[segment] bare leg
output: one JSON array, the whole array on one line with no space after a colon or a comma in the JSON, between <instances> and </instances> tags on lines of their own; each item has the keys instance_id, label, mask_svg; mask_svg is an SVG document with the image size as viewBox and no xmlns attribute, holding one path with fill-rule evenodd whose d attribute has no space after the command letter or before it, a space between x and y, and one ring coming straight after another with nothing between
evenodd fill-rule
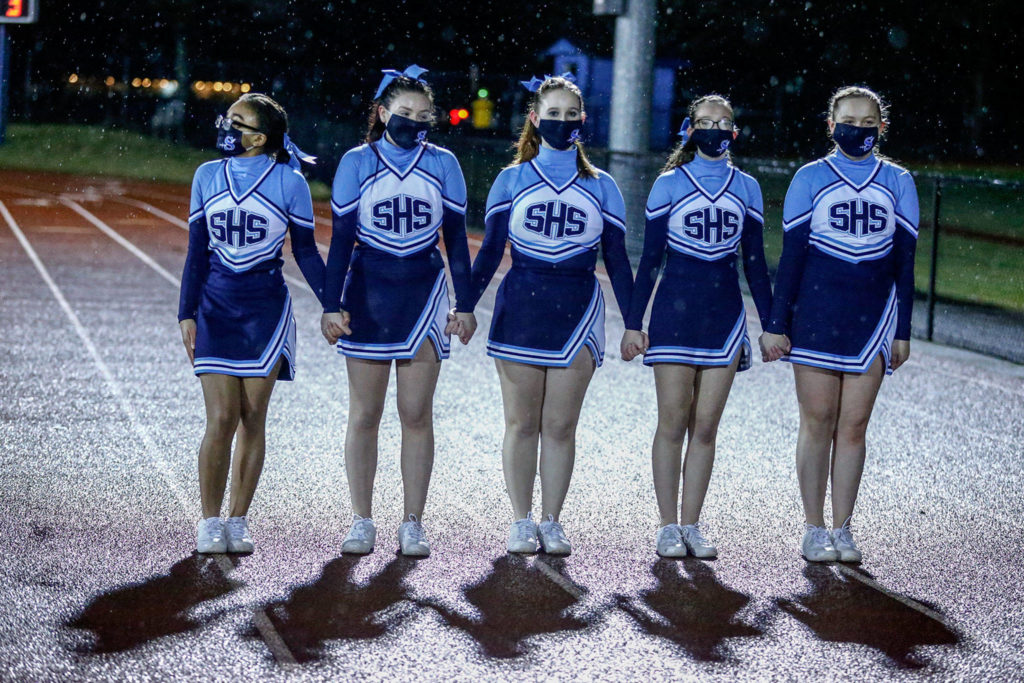
<instances>
[{"instance_id":1,"label":"bare leg","mask_svg":"<svg viewBox=\"0 0 1024 683\"><path fill-rule=\"evenodd\" d=\"M241 403L241 418L237 432L232 470L231 497L229 517L245 516L248 511L263 468L266 445L266 416L269 403L283 360L279 360L268 377L243 378L242 382Z\"/></svg>"},{"instance_id":2,"label":"bare leg","mask_svg":"<svg viewBox=\"0 0 1024 683\"><path fill-rule=\"evenodd\" d=\"M695 381L694 394L688 422L688 442L683 468L683 484L680 520L683 525L697 524L710 481L715 454L717 432L739 362L739 354L729 367L699 367Z\"/></svg>"},{"instance_id":3,"label":"bare leg","mask_svg":"<svg viewBox=\"0 0 1024 683\"><path fill-rule=\"evenodd\" d=\"M220 517L229 470L231 443L239 422L242 384L240 378L227 375L207 373L200 375L207 416L206 428L198 456L198 467L203 518Z\"/></svg>"},{"instance_id":4,"label":"bare leg","mask_svg":"<svg viewBox=\"0 0 1024 683\"><path fill-rule=\"evenodd\" d=\"M880 355L865 374L844 373L842 377L838 419L836 429L832 465L832 492L833 528L839 528L853 512L866 456L865 434L874 403L884 375L883 361Z\"/></svg>"},{"instance_id":5,"label":"bare leg","mask_svg":"<svg viewBox=\"0 0 1024 683\"><path fill-rule=\"evenodd\" d=\"M345 447L345 462L353 512L362 517L372 517L372 493L378 457L378 431L385 400L391 363L387 361L366 360L348 357L346 361L349 386L349 411Z\"/></svg>"},{"instance_id":6,"label":"bare leg","mask_svg":"<svg viewBox=\"0 0 1024 683\"><path fill-rule=\"evenodd\" d=\"M538 450L546 372L546 368L497 359L496 364L501 384L505 421L505 431L503 445L503 467L506 484L513 508L515 519L523 519L531 511L533 490L537 472Z\"/></svg>"},{"instance_id":7,"label":"bare leg","mask_svg":"<svg viewBox=\"0 0 1024 683\"><path fill-rule=\"evenodd\" d=\"M655 492L659 511L661 526L678 523L677 513L683 441L686 433L696 374L696 367L691 365L668 363L660 363L653 365L658 407L658 422L652 447L652 466Z\"/></svg>"},{"instance_id":8,"label":"bare leg","mask_svg":"<svg viewBox=\"0 0 1024 683\"><path fill-rule=\"evenodd\" d=\"M794 364L796 390L800 412L800 424L796 456L797 472L804 509L806 523L816 526L824 526L823 511L828 479L831 448L838 415L841 373L811 366Z\"/></svg>"},{"instance_id":9,"label":"bare leg","mask_svg":"<svg viewBox=\"0 0 1024 683\"><path fill-rule=\"evenodd\" d=\"M585 348L578 353L571 366L567 368L549 368L546 374L540 436L540 473L542 489L542 520L552 515L557 522L569 487L575 459L575 440L576 428L586 392L595 369L595 363L589 348Z\"/></svg>"},{"instance_id":10,"label":"bare leg","mask_svg":"<svg viewBox=\"0 0 1024 683\"><path fill-rule=\"evenodd\" d=\"M434 456L434 436L432 418L432 402L441 364L432 343L428 340L422 344L414 359L396 362L398 412L402 429L401 462L404 496L404 520L412 513L422 519L430 480Z\"/></svg>"}]
</instances>

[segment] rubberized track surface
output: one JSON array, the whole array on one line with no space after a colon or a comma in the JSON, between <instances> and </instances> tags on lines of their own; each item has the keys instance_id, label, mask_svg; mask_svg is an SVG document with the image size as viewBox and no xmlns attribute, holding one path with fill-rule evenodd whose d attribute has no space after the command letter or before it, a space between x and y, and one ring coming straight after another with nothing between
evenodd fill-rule
<instances>
[{"instance_id":1,"label":"rubberized track surface","mask_svg":"<svg viewBox=\"0 0 1024 683\"><path fill-rule=\"evenodd\" d=\"M407 679L418 675L459 679L775 678L1020 678L1024 659L1024 593L1020 580L1024 542L1024 368L915 340L910 362L883 385L869 432L869 457L854 526L866 555L862 568L806 564L798 554L801 514L793 464L797 417L790 367L760 364L737 378L719 433L718 459L703 517L721 553L716 562L658 560L652 549L657 520L648 457L656 414L651 370L609 356L591 385L579 428L577 466L562 519L575 550L568 559L507 557L503 547L511 515L500 468L502 417L497 376L483 349L494 288L479 307L480 332L467 348L458 344L443 368L435 400L436 462L425 521L435 553L418 563L395 556L395 530L400 520L399 432L392 388L380 438L381 456L374 501L379 533L376 553L358 560L338 554L350 515L342 454L347 404L344 363L319 337L319 308L309 291L290 281L298 324L298 379L276 387L269 418L267 464L251 515L257 553L243 558L194 556L194 526L199 513L195 457L204 422L200 387L188 366L174 317L186 241L187 187L4 172L0 176L0 341L4 354L0 378L0 678L17 680L98 679ZM616 349L623 324L611 305L607 330L610 349ZM329 242L328 208L318 206L318 241Z\"/></svg>"}]
</instances>

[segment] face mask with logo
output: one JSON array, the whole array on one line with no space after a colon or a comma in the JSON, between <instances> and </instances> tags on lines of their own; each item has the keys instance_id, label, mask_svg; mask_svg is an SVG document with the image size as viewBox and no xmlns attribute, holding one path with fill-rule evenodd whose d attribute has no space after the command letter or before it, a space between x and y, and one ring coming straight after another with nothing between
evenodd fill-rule
<instances>
[{"instance_id":1,"label":"face mask with logo","mask_svg":"<svg viewBox=\"0 0 1024 683\"><path fill-rule=\"evenodd\" d=\"M552 119L540 119L538 129L539 134L546 143L557 150L567 150L576 142L581 139L584 124L583 120L568 120L564 121Z\"/></svg>"},{"instance_id":2,"label":"face mask with logo","mask_svg":"<svg viewBox=\"0 0 1024 683\"><path fill-rule=\"evenodd\" d=\"M395 144L405 149L411 149L420 143L425 142L426 136L431 127L431 123L418 121L392 113L386 124L386 130L388 135Z\"/></svg>"},{"instance_id":3,"label":"face mask with logo","mask_svg":"<svg viewBox=\"0 0 1024 683\"><path fill-rule=\"evenodd\" d=\"M221 151L222 155L230 157L239 155L247 151L252 148L245 148L242 142L242 136L247 132L262 132L257 130L249 131L244 131L234 126L234 122L231 119L224 116L218 116L215 124L218 132L216 148Z\"/></svg>"},{"instance_id":4,"label":"face mask with logo","mask_svg":"<svg viewBox=\"0 0 1024 683\"><path fill-rule=\"evenodd\" d=\"M871 152L876 144L879 133L879 127L861 127L843 123L836 123L832 135L833 139L843 152L850 157L861 157Z\"/></svg>"},{"instance_id":5,"label":"face mask with logo","mask_svg":"<svg viewBox=\"0 0 1024 683\"><path fill-rule=\"evenodd\" d=\"M711 129L695 129L691 137L701 153L709 157L719 157L727 151L731 144L734 138L734 133L730 130L723 130L716 128Z\"/></svg>"}]
</instances>

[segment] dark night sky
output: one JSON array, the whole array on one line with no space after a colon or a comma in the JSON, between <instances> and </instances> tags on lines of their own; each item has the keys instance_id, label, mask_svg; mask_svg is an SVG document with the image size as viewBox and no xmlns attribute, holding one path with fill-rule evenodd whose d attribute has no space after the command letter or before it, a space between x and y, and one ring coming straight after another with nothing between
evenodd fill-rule
<instances>
[{"instance_id":1,"label":"dark night sky","mask_svg":"<svg viewBox=\"0 0 1024 683\"><path fill-rule=\"evenodd\" d=\"M417 62L461 84L471 64L479 65L484 82L499 90L505 82L543 71L548 64L536 56L562 36L589 52L609 56L613 42L614 19L593 16L590 1L413 3L409 2L222 0L207 3L164 0L76 2L42 0L40 24L13 28L14 100L31 52L31 81L60 83L72 72L95 76L127 74L174 78L176 33L183 32L189 79L247 80L295 105L296 100L332 119L351 117L363 107L376 82L378 69ZM789 155L822 129L820 114L833 87L848 83L869 84L892 101L896 151L906 157L973 159L1017 163L1024 135L1016 123L1016 99L1022 85L1024 2L772 2L679 0L659 3L657 57L691 62L677 77L679 100L712 90L730 95L736 105L771 132L770 153ZM35 107L34 116L44 115L45 107Z\"/></svg>"}]
</instances>

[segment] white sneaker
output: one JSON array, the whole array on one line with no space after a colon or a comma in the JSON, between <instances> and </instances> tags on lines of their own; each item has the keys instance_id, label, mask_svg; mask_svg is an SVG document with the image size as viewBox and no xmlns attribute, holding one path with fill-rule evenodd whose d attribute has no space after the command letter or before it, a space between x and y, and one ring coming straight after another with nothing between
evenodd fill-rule
<instances>
[{"instance_id":1,"label":"white sneaker","mask_svg":"<svg viewBox=\"0 0 1024 683\"><path fill-rule=\"evenodd\" d=\"M222 553L226 552L227 548L222 519L218 517L211 517L200 520L197 525L197 538L196 549L198 553L208 554L209 553Z\"/></svg>"},{"instance_id":2,"label":"white sneaker","mask_svg":"<svg viewBox=\"0 0 1024 683\"><path fill-rule=\"evenodd\" d=\"M352 525L342 544L342 552L353 554L367 554L372 552L374 548L376 536L376 529L372 519L354 515Z\"/></svg>"},{"instance_id":3,"label":"white sneaker","mask_svg":"<svg viewBox=\"0 0 1024 683\"><path fill-rule=\"evenodd\" d=\"M659 556L669 558L678 558L687 556L687 550L686 546L683 542L679 525L675 524L669 524L660 528L656 536L656 551Z\"/></svg>"},{"instance_id":4,"label":"white sneaker","mask_svg":"<svg viewBox=\"0 0 1024 683\"><path fill-rule=\"evenodd\" d=\"M839 555L832 544L830 535L826 528L805 524L806 530L801 546L802 554L807 561L816 562L829 562L838 560Z\"/></svg>"},{"instance_id":5,"label":"white sneaker","mask_svg":"<svg viewBox=\"0 0 1024 683\"><path fill-rule=\"evenodd\" d=\"M567 555L571 554L571 546L565 535L564 531L560 523L554 520L553 515L549 514L548 519L542 522L538 526L538 532L540 549L544 552L550 555Z\"/></svg>"},{"instance_id":6,"label":"white sneaker","mask_svg":"<svg viewBox=\"0 0 1024 683\"><path fill-rule=\"evenodd\" d=\"M398 531L398 535L401 555L425 557L430 555L430 547L421 523L414 514L410 514L407 521L400 524Z\"/></svg>"},{"instance_id":7,"label":"white sneaker","mask_svg":"<svg viewBox=\"0 0 1024 683\"><path fill-rule=\"evenodd\" d=\"M682 539L686 547L690 554L697 558L704 559L712 559L717 557L717 548L713 545L704 537L697 524L683 525L680 528Z\"/></svg>"},{"instance_id":8,"label":"white sneaker","mask_svg":"<svg viewBox=\"0 0 1024 683\"><path fill-rule=\"evenodd\" d=\"M226 539L227 552L236 553L252 553L254 550L254 542L250 535L247 523L247 520L245 516L229 517L226 521L224 528Z\"/></svg>"},{"instance_id":9,"label":"white sneaker","mask_svg":"<svg viewBox=\"0 0 1024 683\"><path fill-rule=\"evenodd\" d=\"M532 512L529 512L525 518L514 521L510 530L507 548L508 553L536 553L538 549L537 525L532 519Z\"/></svg>"},{"instance_id":10,"label":"white sneaker","mask_svg":"<svg viewBox=\"0 0 1024 683\"><path fill-rule=\"evenodd\" d=\"M831 533L831 540L839 556L839 561L856 563L862 561L862 553L856 545L853 538L851 530L851 523L852 517L848 517L841 527L834 529Z\"/></svg>"}]
</instances>

